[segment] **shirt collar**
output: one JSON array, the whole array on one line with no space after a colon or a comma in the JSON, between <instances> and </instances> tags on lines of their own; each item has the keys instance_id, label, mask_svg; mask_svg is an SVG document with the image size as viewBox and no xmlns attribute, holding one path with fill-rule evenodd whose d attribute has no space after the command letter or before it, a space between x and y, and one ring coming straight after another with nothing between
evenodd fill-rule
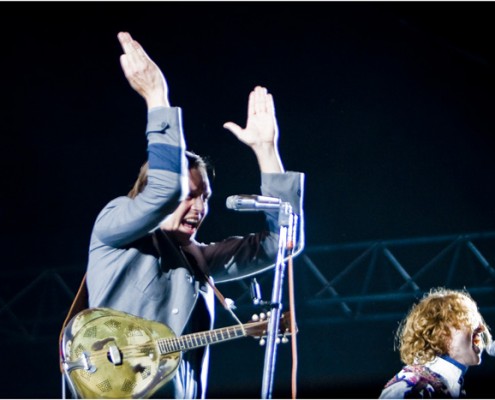
<instances>
[{"instance_id":1,"label":"shirt collar","mask_svg":"<svg viewBox=\"0 0 495 400\"><path fill-rule=\"evenodd\" d=\"M441 358L451 363L457 367L462 371L461 373L461 377L464 376L468 369L468 366L465 365L459 362L447 355L442 355Z\"/></svg>"},{"instance_id":2,"label":"shirt collar","mask_svg":"<svg viewBox=\"0 0 495 400\"><path fill-rule=\"evenodd\" d=\"M437 357L433 360L425 364L429 369L436 373L440 374L444 379L447 385L449 390L453 395L454 397L458 397L460 393L462 377L467 370L467 367L459 363L451 358L447 356L440 356L442 357Z\"/></svg>"}]
</instances>

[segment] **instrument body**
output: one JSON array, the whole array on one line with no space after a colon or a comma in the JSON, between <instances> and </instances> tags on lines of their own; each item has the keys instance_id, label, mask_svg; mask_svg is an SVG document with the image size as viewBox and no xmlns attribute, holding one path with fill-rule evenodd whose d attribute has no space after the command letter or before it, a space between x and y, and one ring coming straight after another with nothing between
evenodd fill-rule
<instances>
[{"instance_id":1,"label":"instrument body","mask_svg":"<svg viewBox=\"0 0 495 400\"><path fill-rule=\"evenodd\" d=\"M266 336L267 320L259 319L245 324L185 335L178 337L167 325L108 308L90 308L82 311L73 317L64 330L61 342L60 357L63 370L73 396L80 398L148 398L160 388L174 377L182 357L182 352L199 347L247 336L261 337ZM287 333L290 325L285 320L287 312L281 319L282 325Z\"/></svg>"}]
</instances>

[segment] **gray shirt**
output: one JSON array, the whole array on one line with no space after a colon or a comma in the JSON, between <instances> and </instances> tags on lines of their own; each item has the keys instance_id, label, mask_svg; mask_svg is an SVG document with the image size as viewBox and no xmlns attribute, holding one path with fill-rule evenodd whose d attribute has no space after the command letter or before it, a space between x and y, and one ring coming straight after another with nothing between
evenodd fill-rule
<instances>
[{"instance_id":1,"label":"gray shirt","mask_svg":"<svg viewBox=\"0 0 495 400\"><path fill-rule=\"evenodd\" d=\"M147 131L149 171L147 184L143 191L133 199L126 196L119 197L109 202L98 215L91 236L87 274L87 283L90 307L107 307L166 324L178 335L183 334L199 297L203 300L209 313L207 330L212 328L214 319L214 292L205 282L203 271L217 283L243 278L266 270L274 266L278 249L278 210L266 212L266 225L259 232L243 236L230 237L215 243L193 243L190 248L183 249L172 241L157 228L161 221L177 207L183 196L187 194L188 173L180 108L156 108L148 113ZM302 250L304 241L303 198L304 174L296 172L261 174L261 195L279 198L291 204L293 213L298 216L298 231L296 255ZM208 350L202 362L204 379L200 396L205 397Z\"/></svg>"}]
</instances>

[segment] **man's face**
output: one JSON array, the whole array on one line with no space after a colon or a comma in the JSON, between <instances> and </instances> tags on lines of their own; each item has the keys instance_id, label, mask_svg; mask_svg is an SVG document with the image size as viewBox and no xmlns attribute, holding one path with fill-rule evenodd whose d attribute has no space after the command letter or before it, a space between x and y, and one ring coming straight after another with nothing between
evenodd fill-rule
<instances>
[{"instance_id":1,"label":"man's face","mask_svg":"<svg viewBox=\"0 0 495 400\"><path fill-rule=\"evenodd\" d=\"M208 199L211 194L211 190L209 180L206 172L201 169L195 168L189 169L189 194L179 205L175 211L171 214L161 223L160 228L172 235L178 240L181 245L185 245L189 244L196 234L203 220L206 216L208 212Z\"/></svg>"},{"instance_id":2,"label":"man's face","mask_svg":"<svg viewBox=\"0 0 495 400\"><path fill-rule=\"evenodd\" d=\"M449 348L449 356L464 365L468 366L479 365L481 362L481 356L485 345L483 337L483 333L485 329L482 319L479 313L476 309L474 305L466 301L466 307L470 312L471 319L469 324L461 328L462 329L451 328L451 342Z\"/></svg>"}]
</instances>

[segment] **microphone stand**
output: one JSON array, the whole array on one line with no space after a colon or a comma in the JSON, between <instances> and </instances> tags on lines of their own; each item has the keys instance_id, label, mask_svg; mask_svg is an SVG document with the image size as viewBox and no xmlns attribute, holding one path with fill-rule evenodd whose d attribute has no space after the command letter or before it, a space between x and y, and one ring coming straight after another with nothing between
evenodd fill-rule
<instances>
[{"instance_id":1,"label":"microphone stand","mask_svg":"<svg viewBox=\"0 0 495 400\"><path fill-rule=\"evenodd\" d=\"M266 399L271 398L272 393L276 354L276 348L282 304L281 300L282 296L282 285L285 268L284 256L288 248L291 253L295 245L295 237L297 218L292 212L292 208L290 203L285 202L280 205L279 216L279 227L280 231L279 240L279 246L275 268L275 273L272 292L271 303L271 312L267 330L267 335L265 356L261 398Z\"/></svg>"}]
</instances>

